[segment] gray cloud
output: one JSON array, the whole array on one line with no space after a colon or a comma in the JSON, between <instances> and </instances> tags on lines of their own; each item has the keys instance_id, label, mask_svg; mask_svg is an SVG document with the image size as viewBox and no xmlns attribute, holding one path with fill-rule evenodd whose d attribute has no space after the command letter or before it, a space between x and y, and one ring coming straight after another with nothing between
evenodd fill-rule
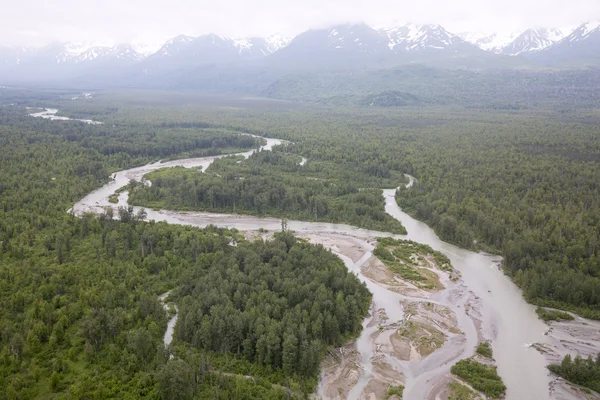
<instances>
[{"instance_id":1,"label":"gray cloud","mask_svg":"<svg viewBox=\"0 0 600 400\"><path fill-rule=\"evenodd\" d=\"M562 27L576 25L584 21L600 19L600 2L596 0L346 0L212 0L54 0L0 0L0 44L42 45L54 41L81 40L96 40L110 42L134 41L139 42L160 42L178 34L198 35L210 32L230 37L265 36L276 32L291 36L308 29L328 26L337 23L362 21L374 25L389 25L397 23L438 23L455 32L468 30L481 31L513 31L533 26L542 27Z\"/></svg>"}]
</instances>

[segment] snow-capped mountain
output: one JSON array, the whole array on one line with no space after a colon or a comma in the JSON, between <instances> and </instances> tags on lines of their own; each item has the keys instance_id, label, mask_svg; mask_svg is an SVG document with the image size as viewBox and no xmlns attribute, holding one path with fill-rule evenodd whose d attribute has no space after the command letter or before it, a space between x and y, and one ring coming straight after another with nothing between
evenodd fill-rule
<instances>
[{"instance_id":1,"label":"snow-capped mountain","mask_svg":"<svg viewBox=\"0 0 600 400\"><path fill-rule=\"evenodd\" d=\"M235 57L235 54L238 53L236 44L232 39L214 34L209 34L205 35L202 35L189 42L182 50L185 56L191 58L196 58L205 60L209 60L215 56Z\"/></svg>"},{"instance_id":2,"label":"snow-capped mountain","mask_svg":"<svg viewBox=\"0 0 600 400\"><path fill-rule=\"evenodd\" d=\"M374 29L364 24L344 24L325 29L317 29L304 32L294 38L282 51L312 51L319 52L323 51L346 52L371 53L384 52L388 50L386 38Z\"/></svg>"},{"instance_id":3,"label":"snow-capped mountain","mask_svg":"<svg viewBox=\"0 0 600 400\"><path fill-rule=\"evenodd\" d=\"M470 32L462 32L458 34L462 39L478 47L483 50L496 53L500 53L502 49L515 40L523 31L516 31L502 34L500 33L494 33L486 32L488 33Z\"/></svg>"},{"instance_id":4,"label":"snow-capped mountain","mask_svg":"<svg viewBox=\"0 0 600 400\"><path fill-rule=\"evenodd\" d=\"M392 54L388 46L388 39L384 34L365 24L341 24L329 28L309 30L298 35L286 46L277 51L265 61L271 65L296 69L335 68L353 68L384 60Z\"/></svg>"},{"instance_id":5,"label":"snow-capped mountain","mask_svg":"<svg viewBox=\"0 0 600 400\"><path fill-rule=\"evenodd\" d=\"M112 48L108 46L96 46L85 50L78 54L72 56L68 58L64 56L62 62L72 62L77 63L84 62L88 62L107 57L111 54ZM58 59L56 63L61 63Z\"/></svg>"},{"instance_id":6,"label":"snow-capped mountain","mask_svg":"<svg viewBox=\"0 0 600 400\"><path fill-rule=\"evenodd\" d=\"M516 56L525 53L540 51L558 42L569 33L568 29L546 28L531 28L524 31L519 31L504 33L476 33L464 32L459 34L460 37L485 51L512 56Z\"/></svg>"},{"instance_id":7,"label":"snow-capped mountain","mask_svg":"<svg viewBox=\"0 0 600 400\"><path fill-rule=\"evenodd\" d=\"M273 34L266 38L265 38L267 49L271 54L277 51L286 46L291 42L291 38L285 37L279 34Z\"/></svg>"},{"instance_id":8,"label":"snow-capped mountain","mask_svg":"<svg viewBox=\"0 0 600 400\"><path fill-rule=\"evenodd\" d=\"M156 52L152 56L172 57L180 53L190 42L194 40L194 37L185 35L179 35L169 40Z\"/></svg>"},{"instance_id":9,"label":"snow-capped mountain","mask_svg":"<svg viewBox=\"0 0 600 400\"><path fill-rule=\"evenodd\" d=\"M382 28L379 31L385 34L388 38L388 46L393 52L397 54L405 52L415 52L448 50L454 52L458 52L462 50L474 49L475 47L458 36L449 32L440 25L403 25L405 26Z\"/></svg>"},{"instance_id":10,"label":"snow-capped mountain","mask_svg":"<svg viewBox=\"0 0 600 400\"><path fill-rule=\"evenodd\" d=\"M600 21L591 21L582 24L575 29L571 34L564 38L564 42L573 43L583 41L588 39L597 35L600 30Z\"/></svg>"},{"instance_id":11,"label":"snow-capped mountain","mask_svg":"<svg viewBox=\"0 0 600 400\"><path fill-rule=\"evenodd\" d=\"M47 66L54 65L69 65L85 63L96 61L116 60L131 63L139 61L144 57L128 44L121 44L113 46L102 45L92 42L66 42L64 43L53 43L39 49L32 50L22 53L19 63L26 64L38 64L43 63Z\"/></svg>"},{"instance_id":12,"label":"snow-capped mountain","mask_svg":"<svg viewBox=\"0 0 600 400\"><path fill-rule=\"evenodd\" d=\"M236 40L214 34L208 34L195 37L179 36L169 41L155 54L147 58L147 63L162 63L166 62L170 63L193 64L218 64L235 62L245 58L258 57L262 57L269 53L266 50L266 40L260 38L240 39Z\"/></svg>"},{"instance_id":13,"label":"snow-capped mountain","mask_svg":"<svg viewBox=\"0 0 600 400\"><path fill-rule=\"evenodd\" d=\"M169 77L198 74L201 69L217 71L226 67L230 70L259 69L282 72L303 69L330 69L385 68L417 63L446 68L499 68L519 65L567 63L600 65L600 22L587 22L565 37L565 29L529 29L518 34L486 34L464 33L457 35L438 25L405 25L382 28L376 28L363 24L340 24L329 28L309 30L298 35L291 40L279 35L235 39L214 34L195 36L178 35L159 46L140 43L120 44L89 42L53 43L38 49L0 47L1 80L55 79L71 80L75 77L90 77L101 76L112 81L130 82L154 80L168 81Z\"/></svg>"},{"instance_id":14,"label":"snow-capped mountain","mask_svg":"<svg viewBox=\"0 0 600 400\"><path fill-rule=\"evenodd\" d=\"M134 63L140 61L145 58L142 54L138 53L132 45L128 44L120 44L113 47L108 55L108 57L124 62L129 63Z\"/></svg>"},{"instance_id":15,"label":"snow-capped mountain","mask_svg":"<svg viewBox=\"0 0 600 400\"><path fill-rule=\"evenodd\" d=\"M600 21L594 21L582 24L578 27L570 34L547 48L532 55L534 60L547 64L592 65L597 65L600 61Z\"/></svg>"},{"instance_id":16,"label":"snow-capped mountain","mask_svg":"<svg viewBox=\"0 0 600 400\"><path fill-rule=\"evenodd\" d=\"M151 56L158 57L176 57L182 55L197 55L198 52L205 51L214 52L217 48L223 52L229 52L231 56L235 53L245 56L265 56L273 53L288 44L290 40L280 35L273 35L266 38L243 38L233 39L212 34L209 34L196 37L181 35L169 40Z\"/></svg>"},{"instance_id":17,"label":"snow-capped mountain","mask_svg":"<svg viewBox=\"0 0 600 400\"><path fill-rule=\"evenodd\" d=\"M135 43L131 43L131 45L135 51L139 54L144 57L144 58L156 53L163 45L163 43L147 43L133 42Z\"/></svg>"},{"instance_id":18,"label":"snow-capped mountain","mask_svg":"<svg viewBox=\"0 0 600 400\"><path fill-rule=\"evenodd\" d=\"M468 62L470 57L482 56L481 63L487 63L487 55L484 51L455 35L438 25L407 25L379 28L375 28L362 24L344 24L324 29L310 30L297 36L285 47L274 54L267 62L292 66L296 69L343 68L355 68L360 67L381 68L408 63L434 63L437 58L441 63L445 59L452 61L444 67L461 63L466 66L475 64Z\"/></svg>"},{"instance_id":19,"label":"snow-capped mountain","mask_svg":"<svg viewBox=\"0 0 600 400\"><path fill-rule=\"evenodd\" d=\"M255 37L251 38L243 38L233 39L233 44L237 47L239 55L262 56L266 56L274 53L288 44L291 40L280 35L272 35L266 38Z\"/></svg>"},{"instance_id":20,"label":"snow-capped mountain","mask_svg":"<svg viewBox=\"0 0 600 400\"><path fill-rule=\"evenodd\" d=\"M267 38L250 38L234 39L214 34L207 34L195 37L180 35L166 42L155 54L151 55L138 64L135 69L147 78L158 77L164 77L174 73L180 73L200 67L213 66L242 66L260 60L272 54L287 44L288 40L280 36L274 36Z\"/></svg>"},{"instance_id":21,"label":"snow-capped mountain","mask_svg":"<svg viewBox=\"0 0 600 400\"><path fill-rule=\"evenodd\" d=\"M62 64L71 62L75 63L92 60L104 56L110 52L110 46L105 45L94 42L68 42L64 43L54 43L47 46L40 51L45 52L48 57L52 58L56 64Z\"/></svg>"},{"instance_id":22,"label":"snow-capped mountain","mask_svg":"<svg viewBox=\"0 0 600 400\"><path fill-rule=\"evenodd\" d=\"M340 25L324 30L307 32L302 39L314 39L323 36L327 36L323 43L328 48L340 51L357 51L363 53L375 53L385 51L386 43L384 37L372 28L364 24L352 24L348 25ZM296 46L299 41L297 37L293 42Z\"/></svg>"},{"instance_id":23,"label":"snow-capped mountain","mask_svg":"<svg viewBox=\"0 0 600 400\"><path fill-rule=\"evenodd\" d=\"M512 56L516 56L525 53L537 52L545 49L564 38L568 34L559 29L547 28L538 29L532 28L527 30L517 37L510 43L502 48L499 53Z\"/></svg>"},{"instance_id":24,"label":"snow-capped mountain","mask_svg":"<svg viewBox=\"0 0 600 400\"><path fill-rule=\"evenodd\" d=\"M145 57L138 52L131 44L121 44L110 47L106 46L98 46L90 48L76 55L67 61L75 63L89 62L99 60L117 60L124 63L134 63L141 60Z\"/></svg>"}]
</instances>

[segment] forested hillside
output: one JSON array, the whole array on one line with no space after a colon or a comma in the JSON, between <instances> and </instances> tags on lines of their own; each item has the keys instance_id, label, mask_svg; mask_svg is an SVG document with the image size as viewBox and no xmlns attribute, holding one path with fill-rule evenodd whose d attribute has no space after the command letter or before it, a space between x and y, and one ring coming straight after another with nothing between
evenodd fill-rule
<instances>
[{"instance_id":1,"label":"forested hillside","mask_svg":"<svg viewBox=\"0 0 600 400\"><path fill-rule=\"evenodd\" d=\"M308 221L323 221L348 224L373 230L397 233L407 233L401 223L385 213L381 187L394 188L406 180L403 175L383 167L359 166L349 169L341 168L337 164L318 161L300 165L300 157L285 154L281 148L274 152L268 151L254 153L246 160L239 158L224 158L216 160L204 174L196 169L175 168L159 170L144 177L152 182L151 186L133 184L130 197L131 204L155 208L247 213L262 216L273 216Z\"/></svg>"},{"instance_id":2,"label":"forested hillside","mask_svg":"<svg viewBox=\"0 0 600 400\"><path fill-rule=\"evenodd\" d=\"M26 116L24 108L0 107L0 398L213 398L218 392L224 398L285 399L302 395L302 390L313 390L316 369L325 345L339 344L342 339L356 334L369 301L369 293L327 250L297 242L288 235L269 243L245 243L236 232L211 227L204 230L143 221L144 215L121 209L122 222L113 221L110 214L77 218L66 211L84 195L106 182L111 172L156 160L159 157L214 154L257 144L254 139L215 129L182 128L176 131L159 125L85 125L73 121L47 121ZM225 348L218 345L202 346L194 354L184 350L188 341L197 346L183 324L173 350L178 358L169 360L161 339L166 328L167 316L156 296L185 282L180 296L193 293L193 287L201 288L221 269L236 277L232 262L244 259L246 269L237 273L252 275L283 261L289 272L266 280L253 279L237 288L245 296L250 294L266 307L273 300L273 308L249 308L246 313L259 321L269 321L268 358L243 355L245 342ZM295 313L282 320L271 312L277 309L287 314L297 305L294 295L286 288L297 287L299 277L291 272L302 267L306 284L319 285L305 288L333 302L326 308L308 310L309 317L295 318ZM323 320L323 331L310 330L305 338L297 325ZM239 305L237 291L206 300ZM300 345L292 356L288 353L289 331L293 328ZM248 379L224 372L241 365L256 379ZM223 322L214 314L208 328L218 333ZM182 298L184 313L202 299ZM202 374L190 373L202 359ZM244 339L253 331L249 325L243 325ZM231 246L232 240L239 242L238 247ZM287 325L294 314L293 327Z\"/></svg>"}]
</instances>

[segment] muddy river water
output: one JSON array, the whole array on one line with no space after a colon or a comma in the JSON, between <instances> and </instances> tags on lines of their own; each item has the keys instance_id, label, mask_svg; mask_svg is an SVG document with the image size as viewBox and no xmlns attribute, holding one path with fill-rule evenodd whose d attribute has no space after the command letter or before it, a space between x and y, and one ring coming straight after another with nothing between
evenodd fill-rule
<instances>
[{"instance_id":1,"label":"muddy river water","mask_svg":"<svg viewBox=\"0 0 600 400\"><path fill-rule=\"evenodd\" d=\"M549 390L551 378L546 368L547 359L530 345L534 343L551 346L552 338L545 334L549 327L537 318L533 307L523 300L520 290L504 275L499 267L501 259L497 256L472 252L444 242L425 224L414 219L400 209L394 200L395 190L383 190L386 211L406 227L408 235L400 235L371 231L342 224L288 221L288 228L316 243L321 243L340 256L350 270L362 280L374 295L370 315L363 323L363 332L353 345L357 354L358 368L345 397L352 399L368 398L364 391L374 375L373 359L383 360L402 377L405 399L433 399L440 398L435 391L436 384L449 375L450 368L456 361L474 355L476 344L483 340L491 341L498 371L508 388L506 398L512 400L575 399L570 394L561 392L561 397L555 397ZM444 278L445 289L426 297L401 294L364 275L364 266L373 259L374 239L379 236L390 236L409 239L426 244L448 256L462 276L456 283ZM403 303L424 301L444 307L456 315L456 331L444 331L448 338L440 348L428 356L417 360L399 360L391 351L387 351L390 333L374 338L379 325L400 323L406 317ZM108 207L127 206L128 195L126 191L120 194L118 204L110 204L108 197L131 180L142 181L144 175L156 169L177 166L207 168L218 156L155 163L115 173L109 183L91 193L75 204L71 211L78 215L89 212L102 213ZM209 224L246 231L255 231L261 228L275 232L281 228L281 219L200 212L180 212L165 210L147 210L147 219L203 227ZM327 395L327 377L323 374L316 397L341 397ZM176 315L171 320L165 336L165 346L171 342ZM284 141L268 138L261 149L268 150ZM54 109L31 116L47 118L56 114ZM343 243L353 251L343 251ZM247 158L253 152L239 153ZM411 176L408 188L414 181ZM168 293L161 296L163 302Z\"/></svg>"}]
</instances>

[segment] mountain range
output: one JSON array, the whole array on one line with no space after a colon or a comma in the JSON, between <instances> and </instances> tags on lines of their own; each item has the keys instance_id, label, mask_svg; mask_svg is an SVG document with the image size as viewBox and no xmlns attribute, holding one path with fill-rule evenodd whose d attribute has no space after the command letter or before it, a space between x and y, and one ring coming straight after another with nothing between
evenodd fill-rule
<instances>
[{"instance_id":1,"label":"mountain range","mask_svg":"<svg viewBox=\"0 0 600 400\"><path fill-rule=\"evenodd\" d=\"M302 33L290 40L281 36L234 39L211 34L195 37L180 35L168 41L159 47L128 44L109 46L92 43L55 43L39 48L14 48L0 47L0 83L27 82L80 82L143 85L154 80L172 81L174 75L191 77L196 71L219 67L225 71L276 71L280 74L287 71L371 68L385 68L409 64L421 64L442 68L462 68L473 69L521 66L551 66L572 67L600 65L600 22L587 22L574 29L528 29L523 32L504 35L492 34L452 33L439 25L408 25L389 27L372 27L365 24L342 24L323 29L314 29Z\"/></svg>"}]
</instances>

